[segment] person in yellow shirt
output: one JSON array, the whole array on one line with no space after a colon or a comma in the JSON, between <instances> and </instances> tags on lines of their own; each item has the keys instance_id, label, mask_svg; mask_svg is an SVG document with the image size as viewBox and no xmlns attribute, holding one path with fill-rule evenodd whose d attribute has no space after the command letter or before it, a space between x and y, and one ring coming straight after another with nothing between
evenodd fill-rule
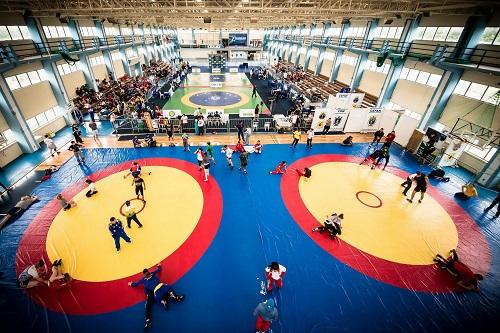
<instances>
[{"instance_id":1,"label":"person in yellow shirt","mask_svg":"<svg viewBox=\"0 0 500 333\"><path fill-rule=\"evenodd\" d=\"M455 193L455 197L462 200L468 200L472 197L477 197L478 195L477 191L473 184L472 183L468 183L468 184L463 185L461 189L463 191Z\"/></svg>"},{"instance_id":2,"label":"person in yellow shirt","mask_svg":"<svg viewBox=\"0 0 500 333\"><path fill-rule=\"evenodd\" d=\"M295 148L297 144L301 138L302 132L298 129L293 132L293 141L291 145L291 147Z\"/></svg>"}]
</instances>

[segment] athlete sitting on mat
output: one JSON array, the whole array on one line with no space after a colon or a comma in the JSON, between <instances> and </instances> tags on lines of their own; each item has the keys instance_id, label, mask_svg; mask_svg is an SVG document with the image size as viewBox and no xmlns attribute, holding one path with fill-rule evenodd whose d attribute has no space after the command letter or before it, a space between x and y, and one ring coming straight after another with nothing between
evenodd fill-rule
<instances>
[{"instance_id":1,"label":"athlete sitting on mat","mask_svg":"<svg viewBox=\"0 0 500 333\"><path fill-rule=\"evenodd\" d=\"M132 164L132 165L129 170L129 173L128 173L123 177L125 178L130 174L131 175L135 178L141 175L142 169L141 165L136 161L135 160ZM151 172L148 172L148 175L151 175Z\"/></svg>"},{"instance_id":2,"label":"athlete sitting on mat","mask_svg":"<svg viewBox=\"0 0 500 333\"><path fill-rule=\"evenodd\" d=\"M134 139L133 137L132 141L134 148L141 148L142 146L142 145L141 141L136 137L138 136L134 136Z\"/></svg>"},{"instance_id":3,"label":"athlete sitting on mat","mask_svg":"<svg viewBox=\"0 0 500 333\"><path fill-rule=\"evenodd\" d=\"M306 182L310 177L311 177L312 173L310 169L306 167L305 167L303 171L299 170L300 169L295 169L299 177L305 177Z\"/></svg>"},{"instance_id":4,"label":"athlete sitting on mat","mask_svg":"<svg viewBox=\"0 0 500 333\"><path fill-rule=\"evenodd\" d=\"M48 273L45 268L45 262L41 260L35 264L28 267L21 272L17 280L18 286L22 288L30 288L45 284L45 285L49 286L56 281L59 281L64 283L69 282L71 278L67 272L63 274L60 266L62 265L62 261L63 260L59 259L54 262L51 271L50 277L47 279L43 279L43 276L47 275Z\"/></svg>"},{"instance_id":5,"label":"athlete sitting on mat","mask_svg":"<svg viewBox=\"0 0 500 333\"><path fill-rule=\"evenodd\" d=\"M445 259L441 255L437 254L434 259L438 267L442 269L445 269L452 275L456 278L457 284L465 289L475 291L479 291L479 287L478 284L480 280L483 280L483 276L479 274L474 274L470 268L459 260L456 250L452 249L450 253L449 257Z\"/></svg>"},{"instance_id":6,"label":"athlete sitting on mat","mask_svg":"<svg viewBox=\"0 0 500 333\"><path fill-rule=\"evenodd\" d=\"M271 174L282 174L286 172L287 168L287 166L286 161L282 161L282 162L278 164L278 165L274 170L269 172Z\"/></svg>"},{"instance_id":7,"label":"athlete sitting on mat","mask_svg":"<svg viewBox=\"0 0 500 333\"><path fill-rule=\"evenodd\" d=\"M157 268L151 272L147 269L143 269L143 278L136 282L129 282L128 285L132 287L143 285L145 294L148 295L148 301L146 304L146 325L148 328L151 324L151 314L152 300L150 303L149 296L151 292L154 300L163 305L164 309L167 310L169 305L168 304L169 300L175 300L176 302L180 302L184 300L185 296L181 295L177 295L171 287L167 284L161 282L157 275L161 270L161 265L157 265ZM149 320L149 326L147 325Z\"/></svg>"},{"instance_id":8,"label":"athlete sitting on mat","mask_svg":"<svg viewBox=\"0 0 500 333\"><path fill-rule=\"evenodd\" d=\"M26 195L28 196L25 196L21 197L20 201L18 201L14 207L10 209L4 217L0 221L0 230L4 227L11 218L21 215L31 204L39 200L37 196Z\"/></svg>"},{"instance_id":9,"label":"athlete sitting on mat","mask_svg":"<svg viewBox=\"0 0 500 333\"><path fill-rule=\"evenodd\" d=\"M333 213L329 218L327 215L327 219L325 221L323 226L316 227L311 230L314 232L319 230L320 234L324 232L324 231L328 231L330 234L330 238L334 239L336 236L341 234L341 223L344 217L342 213L337 215L337 213Z\"/></svg>"},{"instance_id":10,"label":"athlete sitting on mat","mask_svg":"<svg viewBox=\"0 0 500 333\"><path fill-rule=\"evenodd\" d=\"M345 138L341 144L343 146L352 146L353 144L353 138L352 136L348 136L346 139Z\"/></svg>"},{"instance_id":11,"label":"athlete sitting on mat","mask_svg":"<svg viewBox=\"0 0 500 333\"><path fill-rule=\"evenodd\" d=\"M254 146L254 152L257 154L261 154L263 145L261 144L260 140L257 140L257 141Z\"/></svg>"}]
</instances>

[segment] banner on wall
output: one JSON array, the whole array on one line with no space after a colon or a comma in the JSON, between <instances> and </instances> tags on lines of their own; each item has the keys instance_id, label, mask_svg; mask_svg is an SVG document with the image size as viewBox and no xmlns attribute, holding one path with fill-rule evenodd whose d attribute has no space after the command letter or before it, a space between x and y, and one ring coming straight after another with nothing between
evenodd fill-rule
<instances>
[{"instance_id":1,"label":"banner on wall","mask_svg":"<svg viewBox=\"0 0 500 333\"><path fill-rule=\"evenodd\" d=\"M365 93L338 93L334 96L330 94L327 104L327 108L337 108L349 110L355 108L361 108Z\"/></svg>"},{"instance_id":2,"label":"banner on wall","mask_svg":"<svg viewBox=\"0 0 500 333\"><path fill-rule=\"evenodd\" d=\"M379 126L382 116L383 112L383 108L370 108L366 116L362 129L362 131L370 132L374 132L378 130Z\"/></svg>"},{"instance_id":3,"label":"banner on wall","mask_svg":"<svg viewBox=\"0 0 500 333\"><path fill-rule=\"evenodd\" d=\"M330 130L331 131L337 132L339 131L343 131L349 114L349 110L343 109L335 109L332 116L332 124Z\"/></svg>"},{"instance_id":4,"label":"banner on wall","mask_svg":"<svg viewBox=\"0 0 500 333\"><path fill-rule=\"evenodd\" d=\"M458 138L453 138L443 154L441 159L438 164L439 166L443 167L448 166L452 166L456 165L459 158L460 158L466 147L466 142Z\"/></svg>"},{"instance_id":5,"label":"banner on wall","mask_svg":"<svg viewBox=\"0 0 500 333\"><path fill-rule=\"evenodd\" d=\"M347 107L348 108L360 108L362 107L362 103L365 95L364 93L350 93L349 96Z\"/></svg>"},{"instance_id":6,"label":"banner on wall","mask_svg":"<svg viewBox=\"0 0 500 333\"><path fill-rule=\"evenodd\" d=\"M328 118L332 118L333 112L333 110L329 108L316 108L315 111L314 116L311 127L312 127L315 132L322 132L325 125L325 123Z\"/></svg>"}]
</instances>

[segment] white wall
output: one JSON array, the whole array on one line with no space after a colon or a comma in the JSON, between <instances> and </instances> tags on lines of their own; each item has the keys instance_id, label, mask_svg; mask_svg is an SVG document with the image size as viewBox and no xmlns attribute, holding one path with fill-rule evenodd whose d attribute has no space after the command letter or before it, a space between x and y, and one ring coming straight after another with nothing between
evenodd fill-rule
<instances>
[{"instance_id":1,"label":"white wall","mask_svg":"<svg viewBox=\"0 0 500 333\"><path fill-rule=\"evenodd\" d=\"M370 70L365 70L361 79L359 89L367 93L378 97L379 96L384 83L385 77L386 79L386 74L378 72L368 71Z\"/></svg>"},{"instance_id":2,"label":"white wall","mask_svg":"<svg viewBox=\"0 0 500 333\"><path fill-rule=\"evenodd\" d=\"M60 117L55 120L43 126L42 126L33 132L34 136L36 137L38 142L42 142L45 134L49 133L50 132L56 132L65 127L66 125L65 119L62 117Z\"/></svg>"},{"instance_id":3,"label":"white wall","mask_svg":"<svg viewBox=\"0 0 500 333\"><path fill-rule=\"evenodd\" d=\"M180 50L181 58L188 59L198 59L196 58L208 59L209 55L214 52L214 50L208 49L199 49L181 48Z\"/></svg>"},{"instance_id":4,"label":"white wall","mask_svg":"<svg viewBox=\"0 0 500 333\"><path fill-rule=\"evenodd\" d=\"M114 61L113 62L113 66L115 70L115 74L117 78L120 78L125 75L125 72L122 61L120 60L116 60Z\"/></svg>"},{"instance_id":5,"label":"white wall","mask_svg":"<svg viewBox=\"0 0 500 333\"><path fill-rule=\"evenodd\" d=\"M18 143L17 142L10 145L3 149L2 150L0 154L0 166L4 167L6 165L15 159L19 156L22 155L22 151Z\"/></svg>"},{"instance_id":6,"label":"white wall","mask_svg":"<svg viewBox=\"0 0 500 333\"><path fill-rule=\"evenodd\" d=\"M68 74L62 76L62 80L67 94L69 98L74 98L76 95L76 88L80 87L86 83L83 71L78 71Z\"/></svg>"},{"instance_id":7,"label":"white wall","mask_svg":"<svg viewBox=\"0 0 500 333\"><path fill-rule=\"evenodd\" d=\"M57 102L52 91L49 81L44 81L39 83L22 88L17 89L12 92L19 107L26 119L31 118L53 107L57 106Z\"/></svg>"},{"instance_id":8,"label":"white wall","mask_svg":"<svg viewBox=\"0 0 500 333\"><path fill-rule=\"evenodd\" d=\"M340 67L336 81L342 82L343 83L347 85L350 85L354 71L354 66L353 66L346 64L342 63L341 62Z\"/></svg>"},{"instance_id":9,"label":"white wall","mask_svg":"<svg viewBox=\"0 0 500 333\"><path fill-rule=\"evenodd\" d=\"M454 125L457 119L460 118L470 121L478 125L496 130L500 128L500 111L495 112L496 108L493 104L486 103L475 99L459 95L452 95L449 100L439 120L439 122L445 125L451 129Z\"/></svg>"},{"instance_id":10,"label":"white wall","mask_svg":"<svg viewBox=\"0 0 500 333\"><path fill-rule=\"evenodd\" d=\"M399 79L397 83L396 87L390 99L392 102L397 104L414 112L421 114L425 112L434 92L435 88L430 86L406 80Z\"/></svg>"}]
</instances>

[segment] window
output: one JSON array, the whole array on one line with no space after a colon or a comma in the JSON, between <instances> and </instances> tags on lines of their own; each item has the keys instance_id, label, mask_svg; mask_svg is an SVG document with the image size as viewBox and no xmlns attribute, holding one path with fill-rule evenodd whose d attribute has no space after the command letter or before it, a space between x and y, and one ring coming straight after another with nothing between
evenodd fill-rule
<instances>
[{"instance_id":1,"label":"window","mask_svg":"<svg viewBox=\"0 0 500 333\"><path fill-rule=\"evenodd\" d=\"M437 87L440 81L442 76L437 74L433 74L426 72L408 68L404 67L401 72L399 79L403 79L434 87Z\"/></svg>"},{"instance_id":2,"label":"window","mask_svg":"<svg viewBox=\"0 0 500 333\"><path fill-rule=\"evenodd\" d=\"M74 65L65 64L57 65L57 68L60 75L64 75L72 73L81 70L81 64L78 60Z\"/></svg>"},{"instance_id":3,"label":"window","mask_svg":"<svg viewBox=\"0 0 500 333\"><path fill-rule=\"evenodd\" d=\"M105 30L105 34L108 36L114 36L119 35L118 30L116 27L105 27L104 30Z\"/></svg>"},{"instance_id":4,"label":"window","mask_svg":"<svg viewBox=\"0 0 500 333\"><path fill-rule=\"evenodd\" d=\"M461 79L455 88L453 93L456 94L461 95L465 95L465 94L471 83L471 82L463 80L462 81Z\"/></svg>"},{"instance_id":5,"label":"window","mask_svg":"<svg viewBox=\"0 0 500 333\"><path fill-rule=\"evenodd\" d=\"M83 37L87 37L98 36L96 27L80 27L80 30Z\"/></svg>"},{"instance_id":6,"label":"window","mask_svg":"<svg viewBox=\"0 0 500 333\"><path fill-rule=\"evenodd\" d=\"M436 74L430 74L430 76L427 82L427 85L434 87L436 87L438 86L441 79L441 76Z\"/></svg>"},{"instance_id":7,"label":"window","mask_svg":"<svg viewBox=\"0 0 500 333\"><path fill-rule=\"evenodd\" d=\"M449 32L446 38L446 41L452 42L456 42L459 40L461 33L462 35L463 28L461 27L451 27Z\"/></svg>"},{"instance_id":8,"label":"window","mask_svg":"<svg viewBox=\"0 0 500 333\"><path fill-rule=\"evenodd\" d=\"M479 144L479 140L477 139L473 141L474 145L468 145L470 146L466 147L464 151L471 155L476 157L487 162L491 160L491 159L495 154L498 148L490 146L486 146L482 149L476 146L474 146L478 144Z\"/></svg>"},{"instance_id":9,"label":"window","mask_svg":"<svg viewBox=\"0 0 500 333\"><path fill-rule=\"evenodd\" d=\"M34 84L44 81L48 80L45 73L45 70L41 69L42 70L32 71L5 78L8 85L11 91Z\"/></svg>"},{"instance_id":10,"label":"window","mask_svg":"<svg viewBox=\"0 0 500 333\"><path fill-rule=\"evenodd\" d=\"M132 30L128 27L122 27L121 30L121 34L124 35L132 35Z\"/></svg>"},{"instance_id":11,"label":"window","mask_svg":"<svg viewBox=\"0 0 500 333\"><path fill-rule=\"evenodd\" d=\"M414 37L415 40L426 40L443 41L454 42L458 41L461 34L463 30L463 27L417 27Z\"/></svg>"},{"instance_id":12,"label":"window","mask_svg":"<svg viewBox=\"0 0 500 333\"><path fill-rule=\"evenodd\" d=\"M426 27L424 34L422 39L425 40L433 40L437 29L436 27Z\"/></svg>"},{"instance_id":13,"label":"window","mask_svg":"<svg viewBox=\"0 0 500 333\"><path fill-rule=\"evenodd\" d=\"M121 60L121 57L120 52L113 52L115 53L111 53L111 57L113 61L120 60Z\"/></svg>"},{"instance_id":14,"label":"window","mask_svg":"<svg viewBox=\"0 0 500 333\"><path fill-rule=\"evenodd\" d=\"M491 44L499 45L500 43L500 39L499 34L500 28L498 27L486 27L480 39L479 43L482 44L488 44L493 45Z\"/></svg>"},{"instance_id":15,"label":"window","mask_svg":"<svg viewBox=\"0 0 500 333\"><path fill-rule=\"evenodd\" d=\"M417 83L426 84L430 76L430 73L420 71L416 80Z\"/></svg>"},{"instance_id":16,"label":"window","mask_svg":"<svg viewBox=\"0 0 500 333\"><path fill-rule=\"evenodd\" d=\"M481 100L487 102L489 102L496 105L498 100L500 97L499 93L500 89L498 88L492 87L488 87Z\"/></svg>"},{"instance_id":17,"label":"window","mask_svg":"<svg viewBox=\"0 0 500 333\"><path fill-rule=\"evenodd\" d=\"M63 38L68 37L66 38L71 38L71 35L69 29L70 28L65 25L60 25L62 26L43 26L43 30L47 38Z\"/></svg>"},{"instance_id":18,"label":"window","mask_svg":"<svg viewBox=\"0 0 500 333\"><path fill-rule=\"evenodd\" d=\"M399 39L401 36L403 31L403 27L377 27L374 32L373 38L382 38Z\"/></svg>"},{"instance_id":19,"label":"window","mask_svg":"<svg viewBox=\"0 0 500 333\"><path fill-rule=\"evenodd\" d=\"M3 137L6 139L7 144L9 144L15 142L15 136L12 130L8 129L2 132Z\"/></svg>"},{"instance_id":20,"label":"window","mask_svg":"<svg viewBox=\"0 0 500 333\"><path fill-rule=\"evenodd\" d=\"M489 103L496 104L499 97L498 93L500 89L495 87L491 87L481 84L476 83L472 83L468 81L460 80L453 92L453 94L462 95Z\"/></svg>"},{"instance_id":21,"label":"window","mask_svg":"<svg viewBox=\"0 0 500 333\"><path fill-rule=\"evenodd\" d=\"M89 58L89 63L90 61L91 66L103 65L105 63L104 60L104 56L100 55L102 56L100 56Z\"/></svg>"},{"instance_id":22,"label":"window","mask_svg":"<svg viewBox=\"0 0 500 333\"><path fill-rule=\"evenodd\" d=\"M32 132L54 120L60 116L62 116L60 109L58 106L56 106L52 108L39 114L34 117L27 119L27 122L28 126Z\"/></svg>"},{"instance_id":23,"label":"window","mask_svg":"<svg viewBox=\"0 0 500 333\"><path fill-rule=\"evenodd\" d=\"M0 26L0 41L9 40L20 40L31 39L27 26Z\"/></svg>"},{"instance_id":24,"label":"window","mask_svg":"<svg viewBox=\"0 0 500 333\"><path fill-rule=\"evenodd\" d=\"M488 87L485 85L480 84L476 83L471 83L471 84L466 93L465 92L465 96L480 100L482 98Z\"/></svg>"}]
</instances>

